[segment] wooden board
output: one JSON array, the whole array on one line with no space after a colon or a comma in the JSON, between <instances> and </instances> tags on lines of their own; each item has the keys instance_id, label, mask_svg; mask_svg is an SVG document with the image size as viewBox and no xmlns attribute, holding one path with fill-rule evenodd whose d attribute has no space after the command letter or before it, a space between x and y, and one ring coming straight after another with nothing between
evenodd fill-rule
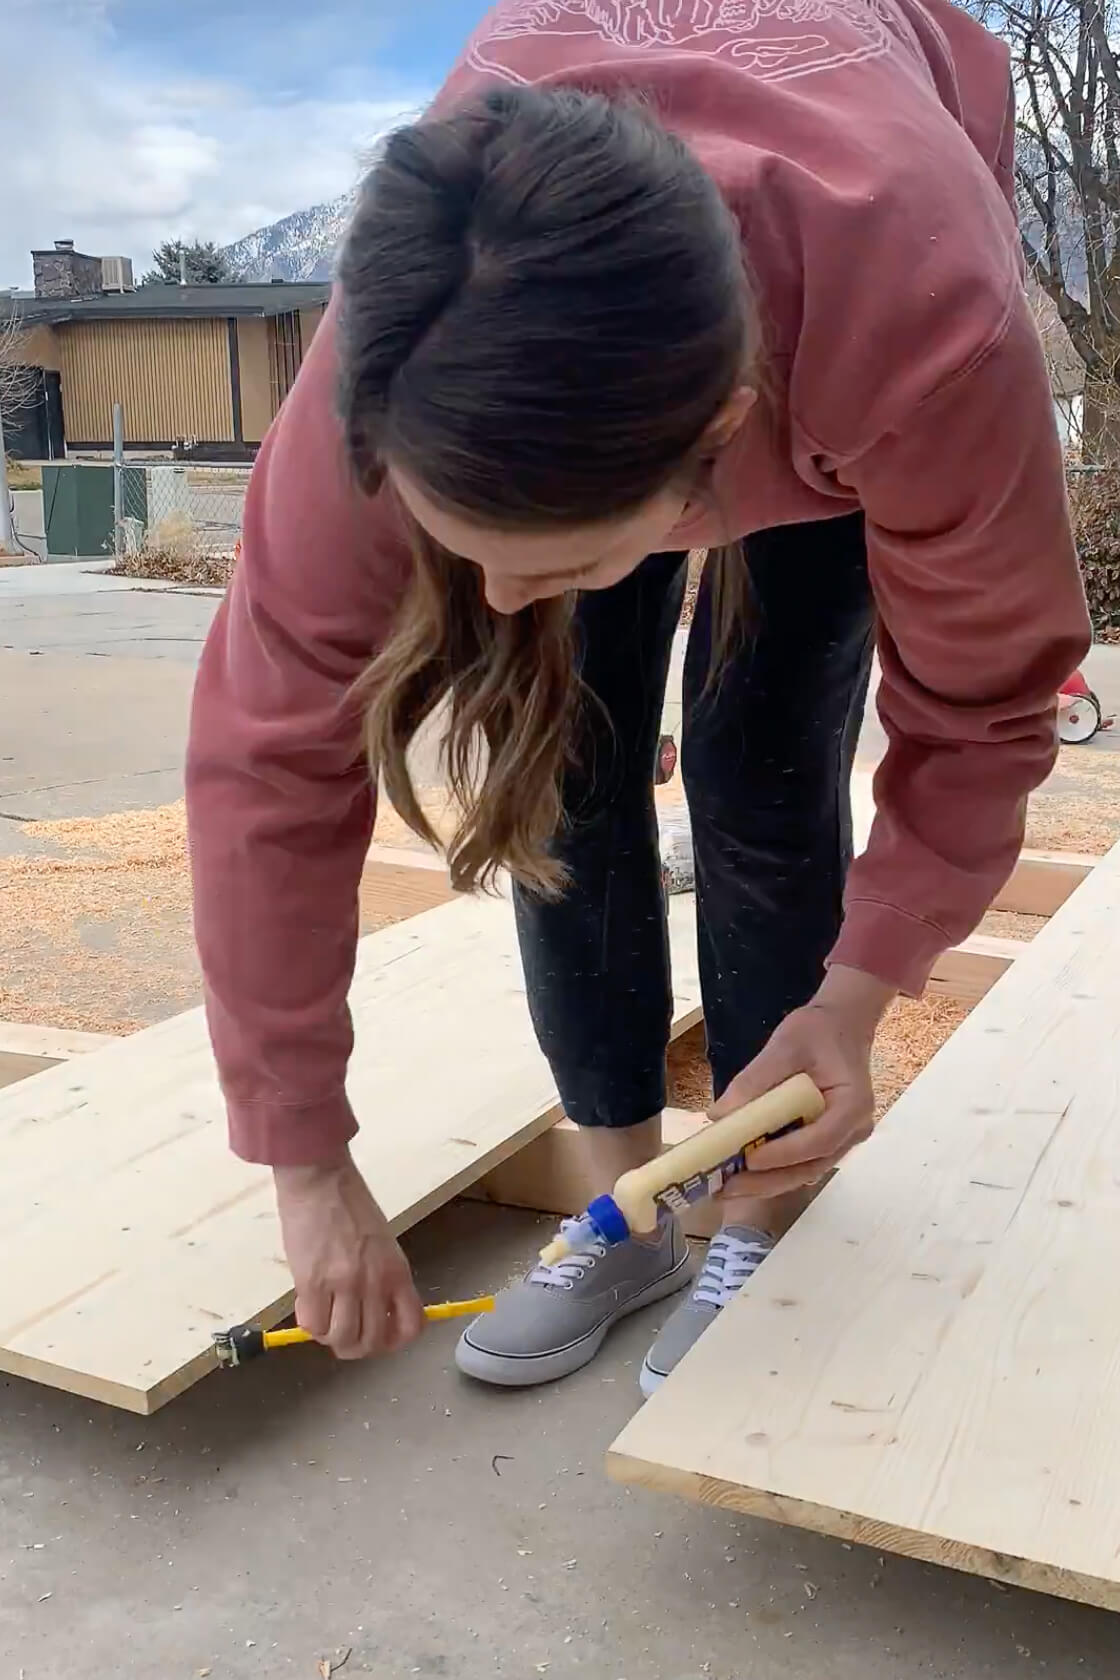
<instances>
[{"instance_id":1,"label":"wooden board","mask_svg":"<svg viewBox=\"0 0 1120 1680\"><path fill-rule=\"evenodd\" d=\"M1023 850L1012 874L993 902L993 909L1033 915L1050 916L1063 905L1075 889L1080 886L1099 859L1088 854L1068 853L1049 853Z\"/></svg>"},{"instance_id":2,"label":"wooden board","mask_svg":"<svg viewBox=\"0 0 1120 1680\"><path fill-rule=\"evenodd\" d=\"M277 1228L270 1173L232 1157L202 1014L194 1010L0 1092L0 1369L147 1414L212 1369L211 1331L250 1318L273 1324L291 1308L291 1289ZM352 996L358 1034L349 1087L363 1127L354 1154L398 1232L426 1215L558 1118L554 1086L530 1029L510 905L501 899L460 899L363 939ZM692 900L680 899L669 911L675 980L674 1030L683 1031L700 1019Z\"/></svg>"},{"instance_id":3,"label":"wooden board","mask_svg":"<svg viewBox=\"0 0 1120 1680\"><path fill-rule=\"evenodd\" d=\"M452 901L455 896L445 868L413 867L406 854L396 862L368 858L360 880L359 899L362 926L374 930Z\"/></svg>"},{"instance_id":4,"label":"wooden board","mask_svg":"<svg viewBox=\"0 0 1120 1680\"><path fill-rule=\"evenodd\" d=\"M116 1041L113 1034L76 1031L50 1026L31 1025L17 1022L0 1021L0 1052L13 1055L47 1058L53 1061L64 1060L106 1047Z\"/></svg>"},{"instance_id":5,"label":"wooden board","mask_svg":"<svg viewBox=\"0 0 1120 1680\"><path fill-rule=\"evenodd\" d=\"M6 1051L0 1048L0 1087L16 1083L58 1065L58 1059Z\"/></svg>"},{"instance_id":6,"label":"wooden board","mask_svg":"<svg viewBox=\"0 0 1120 1680\"><path fill-rule=\"evenodd\" d=\"M612 1476L1096 1604L1120 1609L1120 1239L1120 852L1119 847L1098 865L893 1107L870 1142L852 1156L751 1282L615 1443L608 1462Z\"/></svg>"},{"instance_id":7,"label":"wooden board","mask_svg":"<svg viewBox=\"0 0 1120 1680\"><path fill-rule=\"evenodd\" d=\"M985 995L1010 966L1028 947L1029 942L975 934L960 945L950 949L937 959L927 989L927 995L943 997L965 1002L975 1002Z\"/></svg>"}]
</instances>

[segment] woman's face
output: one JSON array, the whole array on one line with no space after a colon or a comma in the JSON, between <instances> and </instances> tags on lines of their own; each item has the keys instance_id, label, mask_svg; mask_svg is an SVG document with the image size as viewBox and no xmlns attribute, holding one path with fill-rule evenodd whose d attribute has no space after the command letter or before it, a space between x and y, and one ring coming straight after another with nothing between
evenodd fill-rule
<instances>
[{"instance_id":1,"label":"woman's face","mask_svg":"<svg viewBox=\"0 0 1120 1680\"><path fill-rule=\"evenodd\" d=\"M390 465L387 473L410 515L442 548L475 564L483 575L486 599L495 612L512 615L533 602L577 590L598 590L610 587L631 573L648 555L665 550L690 501L680 484L662 489L635 510L623 516L582 526L537 532L518 532L488 527L431 501L417 481ZM755 400L754 390L745 385L736 387L704 433L698 454L714 454L725 447L743 423Z\"/></svg>"},{"instance_id":2,"label":"woman's face","mask_svg":"<svg viewBox=\"0 0 1120 1680\"><path fill-rule=\"evenodd\" d=\"M596 590L610 587L632 572L648 555L666 549L670 533L682 518L688 500L680 488L662 490L630 514L609 521L542 532L515 532L486 526L434 504L415 481L391 467L388 473L402 502L415 520L442 548L475 564L482 574L487 602L499 614L513 614L533 602L577 590Z\"/></svg>"}]
</instances>

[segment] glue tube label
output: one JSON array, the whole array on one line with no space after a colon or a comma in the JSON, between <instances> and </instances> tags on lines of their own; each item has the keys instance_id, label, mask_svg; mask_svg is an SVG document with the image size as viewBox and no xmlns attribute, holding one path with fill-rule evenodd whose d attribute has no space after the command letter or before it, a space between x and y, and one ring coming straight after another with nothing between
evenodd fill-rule
<instances>
[{"instance_id":1,"label":"glue tube label","mask_svg":"<svg viewBox=\"0 0 1120 1680\"><path fill-rule=\"evenodd\" d=\"M686 1179L664 1186L653 1199L676 1213L683 1213L690 1205L717 1195L728 1181L745 1170L747 1157L761 1146L800 1129L803 1124L802 1120L796 1120L785 1127L756 1139L713 1168L691 1175Z\"/></svg>"}]
</instances>

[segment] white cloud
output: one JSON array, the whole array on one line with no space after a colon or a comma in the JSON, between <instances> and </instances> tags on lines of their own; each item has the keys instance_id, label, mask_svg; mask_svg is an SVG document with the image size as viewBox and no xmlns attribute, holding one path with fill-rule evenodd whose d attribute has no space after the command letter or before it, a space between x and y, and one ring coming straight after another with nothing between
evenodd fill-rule
<instances>
[{"instance_id":1,"label":"white cloud","mask_svg":"<svg viewBox=\"0 0 1120 1680\"><path fill-rule=\"evenodd\" d=\"M268 97L221 75L199 77L169 64L139 63L112 30L112 7L103 0L75 0L54 8L37 0L0 0L0 56L5 64L0 119L0 286L30 282L29 250L65 236L93 254L128 254L142 272L155 245L168 237L197 237L226 243L291 212L344 192L359 174L359 156L376 137L423 106L429 90L394 86L388 79L367 98Z\"/></svg>"}]
</instances>

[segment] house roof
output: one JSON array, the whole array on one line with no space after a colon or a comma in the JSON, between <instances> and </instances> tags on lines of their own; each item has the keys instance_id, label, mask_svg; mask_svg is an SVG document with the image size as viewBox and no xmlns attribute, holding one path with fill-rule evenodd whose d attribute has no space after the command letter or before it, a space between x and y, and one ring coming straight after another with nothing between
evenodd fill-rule
<instances>
[{"instance_id":1,"label":"house roof","mask_svg":"<svg viewBox=\"0 0 1120 1680\"><path fill-rule=\"evenodd\" d=\"M142 286L131 292L106 294L92 299L54 299L0 294L0 318L16 313L28 325L51 325L80 320L147 318L203 318L239 316L273 317L296 310L325 305L332 291L329 282L285 282L265 284L161 285Z\"/></svg>"}]
</instances>

